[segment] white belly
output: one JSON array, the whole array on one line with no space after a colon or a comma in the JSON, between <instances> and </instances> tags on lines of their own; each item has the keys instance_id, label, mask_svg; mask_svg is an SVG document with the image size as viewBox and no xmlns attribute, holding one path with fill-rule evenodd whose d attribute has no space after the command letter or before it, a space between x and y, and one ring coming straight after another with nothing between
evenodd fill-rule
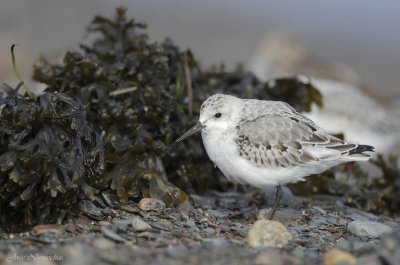
<instances>
[{"instance_id":1,"label":"white belly","mask_svg":"<svg viewBox=\"0 0 400 265\"><path fill-rule=\"evenodd\" d=\"M203 143L209 157L228 179L237 181L243 184L248 184L263 189L278 185L283 185L287 183L304 180L304 177L309 175L322 172L328 168L338 163L338 162L319 164L305 165L288 168L268 168L255 166L245 159L240 157L237 145L232 139L234 137L216 137L202 132Z\"/></svg>"},{"instance_id":2,"label":"white belly","mask_svg":"<svg viewBox=\"0 0 400 265\"><path fill-rule=\"evenodd\" d=\"M272 169L256 167L240 156L236 143L229 137L222 138L220 136L216 142L216 138L209 134L202 133L203 142L208 155L211 161L213 161L216 165L228 179L237 181L243 184L248 184L260 188L268 188L280 184L284 184L290 182L296 182L304 176L299 176L297 166L290 169ZM222 142L221 139L225 139Z\"/></svg>"}]
</instances>

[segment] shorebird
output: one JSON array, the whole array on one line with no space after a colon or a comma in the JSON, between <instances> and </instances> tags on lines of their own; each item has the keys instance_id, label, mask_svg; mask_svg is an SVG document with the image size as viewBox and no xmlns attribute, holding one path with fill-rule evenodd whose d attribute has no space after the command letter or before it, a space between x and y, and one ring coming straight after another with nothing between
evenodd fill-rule
<instances>
[{"instance_id":1,"label":"shorebird","mask_svg":"<svg viewBox=\"0 0 400 265\"><path fill-rule=\"evenodd\" d=\"M233 96L222 94L215 94L206 99L201 105L199 122L176 140L176 143L196 133L201 132L204 146L210 159L221 171L230 180L264 189L277 186L274 203L267 219L272 219L283 194L282 185L303 180L307 175L320 173L338 164L353 161L365 161L370 159L374 147L367 145L360 145L347 142L328 134L311 120L299 113L295 109L285 102L250 99L241 99Z\"/></svg>"}]
</instances>

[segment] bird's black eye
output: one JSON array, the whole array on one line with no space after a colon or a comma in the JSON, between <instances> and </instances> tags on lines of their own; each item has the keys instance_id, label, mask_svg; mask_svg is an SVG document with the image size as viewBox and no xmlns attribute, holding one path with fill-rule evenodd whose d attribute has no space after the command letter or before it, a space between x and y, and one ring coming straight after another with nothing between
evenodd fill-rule
<instances>
[{"instance_id":1,"label":"bird's black eye","mask_svg":"<svg viewBox=\"0 0 400 265\"><path fill-rule=\"evenodd\" d=\"M219 118L223 115L222 114L218 112L218 114L217 112L214 116L217 118Z\"/></svg>"}]
</instances>

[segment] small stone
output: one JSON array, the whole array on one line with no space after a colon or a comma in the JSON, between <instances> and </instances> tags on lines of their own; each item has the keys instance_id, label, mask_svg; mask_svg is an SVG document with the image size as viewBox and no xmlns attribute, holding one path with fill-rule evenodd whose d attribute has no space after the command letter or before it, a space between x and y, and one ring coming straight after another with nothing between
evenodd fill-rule
<instances>
[{"instance_id":1,"label":"small stone","mask_svg":"<svg viewBox=\"0 0 400 265\"><path fill-rule=\"evenodd\" d=\"M136 206L126 205L122 205L121 208L121 210L123 210L129 213L138 213L140 211Z\"/></svg>"},{"instance_id":2,"label":"small stone","mask_svg":"<svg viewBox=\"0 0 400 265\"><path fill-rule=\"evenodd\" d=\"M343 212L348 215L350 215L350 218L354 220L369 220L376 221L380 218L379 217L371 213L365 212L361 210L354 208L349 207L342 205L346 208Z\"/></svg>"},{"instance_id":3,"label":"small stone","mask_svg":"<svg viewBox=\"0 0 400 265\"><path fill-rule=\"evenodd\" d=\"M247 236L250 229L247 225L246 227L244 227L235 231L235 235L237 235L242 237L246 237Z\"/></svg>"},{"instance_id":4,"label":"small stone","mask_svg":"<svg viewBox=\"0 0 400 265\"><path fill-rule=\"evenodd\" d=\"M158 224L164 227L166 229L161 229L166 231L173 230L174 226L171 222L165 219L161 219L157 221L157 225Z\"/></svg>"},{"instance_id":5,"label":"small stone","mask_svg":"<svg viewBox=\"0 0 400 265\"><path fill-rule=\"evenodd\" d=\"M332 249L325 255L324 260L324 265L330 265L349 264L356 264L357 260L356 257L349 253L338 249Z\"/></svg>"},{"instance_id":6,"label":"small stone","mask_svg":"<svg viewBox=\"0 0 400 265\"><path fill-rule=\"evenodd\" d=\"M133 230L138 231L145 231L151 229L151 226L140 218L138 217L134 217L132 221L132 226Z\"/></svg>"},{"instance_id":7,"label":"small stone","mask_svg":"<svg viewBox=\"0 0 400 265\"><path fill-rule=\"evenodd\" d=\"M150 225L154 228L164 231L170 231L170 229L158 223L153 223Z\"/></svg>"},{"instance_id":8,"label":"small stone","mask_svg":"<svg viewBox=\"0 0 400 265\"><path fill-rule=\"evenodd\" d=\"M142 198L138 204L138 208L141 210L146 211L161 211L166 208L166 204L163 202L157 199L153 198Z\"/></svg>"},{"instance_id":9,"label":"small stone","mask_svg":"<svg viewBox=\"0 0 400 265\"><path fill-rule=\"evenodd\" d=\"M117 242L126 242L127 240L115 232L108 228L103 226L101 229L100 229L104 236Z\"/></svg>"},{"instance_id":10,"label":"small stone","mask_svg":"<svg viewBox=\"0 0 400 265\"><path fill-rule=\"evenodd\" d=\"M81 224L77 224L77 227L81 229L82 230L86 231L90 231L91 230L87 225Z\"/></svg>"},{"instance_id":11,"label":"small stone","mask_svg":"<svg viewBox=\"0 0 400 265\"><path fill-rule=\"evenodd\" d=\"M101 212L97 206L92 202L88 200L81 200L80 202L79 200L78 206L79 210L88 215L91 216L99 218L103 216Z\"/></svg>"},{"instance_id":12,"label":"small stone","mask_svg":"<svg viewBox=\"0 0 400 265\"><path fill-rule=\"evenodd\" d=\"M367 217L363 215L357 213L353 213L350 215L350 219L354 220L352 221L358 220L365 221L369 221L371 220Z\"/></svg>"},{"instance_id":13,"label":"small stone","mask_svg":"<svg viewBox=\"0 0 400 265\"><path fill-rule=\"evenodd\" d=\"M219 226L218 224L218 229L219 227L222 231L226 232L229 232L231 230L229 226L224 224L220 224Z\"/></svg>"},{"instance_id":14,"label":"small stone","mask_svg":"<svg viewBox=\"0 0 400 265\"><path fill-rule=\"evenodd\" d=\"M204 232L211 234L214 234L215 233L215 229L214 229L210 227L206 227L208 228L204 229Z\"/></svg>"},{"instance_id":15,"label":"small stone","mask_svg":"<svg viewBox=\"0 0 400 265\"><path fill-rule=\"evenodd\" d=\"M292 235L291 235L283 224L275 221L259 220L254 223L252 228L248 231L246 242L251 247L281 247L285 245L288 241L292 239Z\"/></svg>"},{"instance_id":16,"label":"small stone","mask_svg":"<svg viewBox=\"0 0 400 265\"><path fill-rule=\"evenodd\" d=\"M58 224L45 224L43 225L38 225L34 226L32 230L36 233L39 234L47 232L52 232L58 235L63 233L64 231L64 225Z\"/></svg>"},{"instance_id":17,"label":"small stone","mask_svg":"<svg viewBox=\"0 0 400 265\"><path fill-rule=\"evenodd\" d=\"M191 220L187 220L185 223L186 226L189 227L195 227L195 222L194 222Z\"/></svg>"},{"instance_id":18,"label":"small stone","mask_svg":"<svg viewBox=\"0 0 400 265\"><path fill-rule=\"evenodd\" d=\"M208 210L207 211L207 212L214 216L218 218L223 218L229 215L228 213L220 211L221 210L214 210L210 209Z\"/></svg>"},{"instance_id":19,"label":"small stone","mask_svg":"<svg viewBox=\"0 0 400 265\"><path fill-rule=\"evenodd\" d=\"M82 230L79 227L73 224L68 224L67 226L66 224L65 230L66 232L76 234L74 233L78 233Z\"/></svg>"},{"instance_id":20,"label":"small stone","mask_svg":"<svg viewBox=\"0 0 400 265\"><path fill-rule=\"evenodd\" d=\"M110 222L106 221L99 221L99 225L102 226L109 226L110 224Z\"/></svg>"},{"instance_id":21,"label":"small stone","mask_svg":"<svg viewBox=\"0 0 400 265\"><path fill-rule=\"evenodd\" d=\"M371 221L367 221L355 220L357 221L353 221L348 225L347 229L353 234L360 237L378 238L382 236L384 234L391 232L392 230L391 228L383 224L377 222Z\"/></svg>"},{"instance_id":22,"label":"small stone","mask_svg":"<svg viewBox=\"0 0 400 265\"><path fill-rule=\"evenodd\" d=\"M303 230L305 230L305 226L303 225L304 226L289 227L289 230L292 235L301 234L302 234Z\"/></svg>"},{"instance_id":23,"label":"small stone","mask_svg":"<svg viewBox=\"0 0 400 265\"><path fill-rule=\"evenodd\" d=\"M116 219L112 220L112 223L119 226L126 226L131 225L133 218L131 216L127 217L128 216L121 216L125 219Z\"/></svg>"},{"instance_id":24,"label":"small stone","mask_svg":"<svg viewBox=\"0 0 400 265\"><path fill-rule=\"evenodd\" d=\"M321 208L322 207L316 206L311 207L319 213L323 215L326 215L327 214L326 211Z\"/></svg>"}]
</instances>

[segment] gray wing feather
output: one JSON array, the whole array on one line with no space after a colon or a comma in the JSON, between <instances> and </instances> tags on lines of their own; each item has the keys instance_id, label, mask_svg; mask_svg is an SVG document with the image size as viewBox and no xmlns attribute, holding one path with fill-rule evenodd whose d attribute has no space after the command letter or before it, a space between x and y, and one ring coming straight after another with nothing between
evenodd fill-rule
<instances>
[{"instance_id":1,"label":"gray wing feather","mask_svg":"<svg viewBox=\"0 0 400 265\"><path fill-rule=\"evenodd\" d=\"M246 119L242 120L237 128L237 140L240 155L255 165L261 167L290 167L305 163L315 162L335 156L335 157L348 155L350 151L357 147L357 145L347 143L333 136L327 134L312 121L294 110L282 104L280 108L274 108L273 113L267 105L263 114L258 106L258 115L246 115L247 117L252 116L253 119ZM315 152L309 150L317 150Z\"/></svg>"}]
</instances>

